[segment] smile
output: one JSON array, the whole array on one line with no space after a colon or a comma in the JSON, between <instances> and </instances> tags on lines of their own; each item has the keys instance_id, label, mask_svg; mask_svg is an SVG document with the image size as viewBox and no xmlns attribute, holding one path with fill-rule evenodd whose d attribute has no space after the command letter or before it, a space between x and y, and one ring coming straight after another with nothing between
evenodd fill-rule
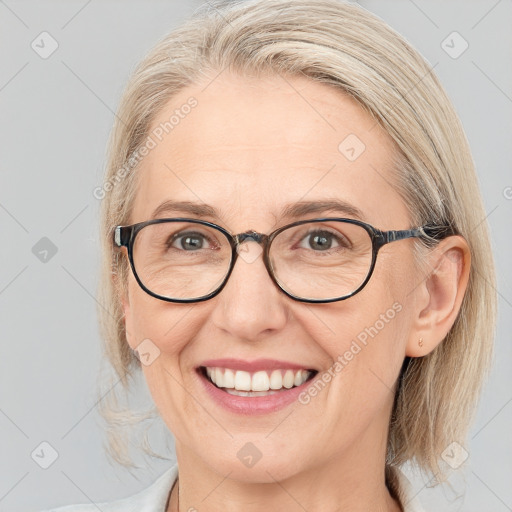
<instances>
[{"instance_id":1,"label":"smile","mask_svg":"<svg viewBox=\"0 0 512 512\"><path fill-rule=\"evenodd\" d=\"M261 359L254 361L248 361L239 359L226 358L204 361L195 370L202 388L213 403L225 410L233 413L245 415L265 414L272 413L298 402L299 395L319 373L318 369L304 367L299 363L294 363L272 359Z\"/></svg>"},{"instance_id":2,"label":"smile","mask_svg":"<svg viewBox=\"0 0 512 512\"><path fill-rule=\"evenodd\" d=\"M231 395L244 396L265 396L281 392L301 385L314 375L316 372L312 370L302 369L297 370L287 369L262 370L254 372L217 367L202 367L208 379L218 388L222 389Z\"/></svg>"}]
</instances>

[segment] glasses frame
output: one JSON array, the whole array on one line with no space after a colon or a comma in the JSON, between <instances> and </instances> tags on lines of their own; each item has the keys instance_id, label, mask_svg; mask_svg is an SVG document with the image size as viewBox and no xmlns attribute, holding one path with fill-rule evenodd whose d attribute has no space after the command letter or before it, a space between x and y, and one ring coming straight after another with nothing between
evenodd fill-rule
<instances>
[{"instance_id":1,"label":"glasses frame","mask_svg":"<svg viewBox=\"0 0 512 512\"><path fill-rule=\"evenodd\" d=\"M152 297L168 302L179 303L190 303L201 302L211 299L220 293L229 279L238 258L238 247L247 240L254 241L263 246L263 260L268 273L275 285L286 295L294 300L309 303L329 303L348 299L361 291L369 281L375 268L378 252L383 246L396 241L412 238L420 238L432 244L432 240L438 241L455 233L451 226L437 225L426 225L411 229L383 231L367 223L355 219L335 217L322 217L297 221L278 228L267 235L252 230L234 235L219 225L204 220L188 218L161 218L124 226L116 226L114 230L114 245L119 248L126 247L131 268L134 276L140 287ZM281 286L274 275L269 256L269 252L272 242L278 234L289 228L303 224L323 221L338 221L359 226L365 229L369 235L372 243L372 260L367 276L355 291L337 298L321 299L307 299L293 295ZM215 290L204 296L191 299L177 299L158 295L147 288L140 279L137 273L133 258L133 247L137 234L145 227L149 225L170 222L188 222L207 226L216 229L224 235L230 244L232 252L230 267L223 281Z\"/></svg>"}]
</instances>

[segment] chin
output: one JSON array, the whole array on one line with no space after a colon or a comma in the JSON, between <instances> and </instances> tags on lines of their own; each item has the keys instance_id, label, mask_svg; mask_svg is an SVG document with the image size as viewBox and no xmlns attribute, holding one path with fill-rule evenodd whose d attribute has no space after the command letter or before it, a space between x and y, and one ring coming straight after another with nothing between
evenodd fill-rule
<instances>
[{"instance_id":1,"label":"chin","mask_svg":"<svg viewBox=\"0 0 512 512\"><path fill-rule=\"evenodd\" d=\"M214 471L223 476L228 476L232 480L249 483L273 483L287 479L303 470L298 464L297 454L300 450L290 447L287 451L283 450L282 442L276 445L266 440L261 442L237 441L235 436L235 442L230 441L229 446L219 454L213 454L210 460L202 459ZM303 452L300 459L304 460Z\"/></svg>"}]
</instances>

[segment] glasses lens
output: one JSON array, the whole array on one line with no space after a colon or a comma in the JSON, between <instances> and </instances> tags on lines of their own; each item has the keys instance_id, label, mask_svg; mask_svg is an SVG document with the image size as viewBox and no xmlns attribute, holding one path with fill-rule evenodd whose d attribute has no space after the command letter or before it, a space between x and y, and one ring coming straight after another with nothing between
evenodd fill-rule
<instances>
[{"instance_id":1,"label":"glasses lens","mask_svg":"<svg viewBox=\"0 0 512 512\"><path fill-rule=\"evenodd\" d=\"M275 237L269 251L269 258L276 279L282 288L294 296L305 299L319 300L336 299L349 295L358 289L368 275L372 262L372 241L368 232L359 225L338 221L305 223L285 229Z\"/></svg>"},{"instance_id":2,"label":"glasses lens","mask_svg":"<svg viewBox=\"0 0 512 512\"><path fill-rule=\"evenodd\" d=\"M180 222L167 222L147 225L137 234L133 248L134 267L140 280L148 290L159 296L175 299L193 299L202 297L214 291L223 281L229 269L232 256L231 246L223 233L215 228L196 223Z\"/></svg>"}]
</instances>

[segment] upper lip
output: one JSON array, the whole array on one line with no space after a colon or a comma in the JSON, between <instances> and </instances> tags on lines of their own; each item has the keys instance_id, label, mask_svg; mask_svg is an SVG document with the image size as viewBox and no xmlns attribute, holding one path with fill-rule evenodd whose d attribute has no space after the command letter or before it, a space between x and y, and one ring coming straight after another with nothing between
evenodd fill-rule
<instances>
[{"instance_id":1,"label":"upper lip","mask_svg":"<svg viewBox=\"0 0 512 512\"><path fill-rule=\"evenodd\" d=\"M250 372L254 372L262 370L289 369L297 370L302 369L309 369L308 365L299 364L281 360L263 358L250 361L240 359L228 358L221 358L219 359L211 359L202 362L200 366L207 367L212 367L227 368L235 370L240 370Z\"/></svg>"}]
</instances>

